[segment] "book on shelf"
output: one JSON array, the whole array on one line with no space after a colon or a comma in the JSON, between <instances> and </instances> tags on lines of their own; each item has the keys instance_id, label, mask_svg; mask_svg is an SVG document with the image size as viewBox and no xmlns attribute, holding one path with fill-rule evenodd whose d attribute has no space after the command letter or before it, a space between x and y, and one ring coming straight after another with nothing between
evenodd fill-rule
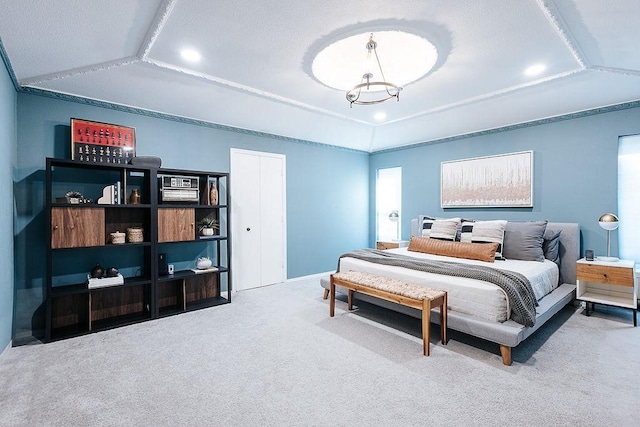
<instances>
[{"instance_id":1,"label":"book on shelf","mask_svg":"<svg viewBox=\"0 0 640 427\"><path fill-rule=\"evenodd\" d=\"M100 288L104 287L115 286L124 284L124 277L119 272L118 275L113 277L95 278L88 276L88 289Z\"/></svg>"},{"instance_id":2,"label":"book on shelf","mask_svg":"<svg viewBox=\"0 0 640 427\"><path fill-rule=\"evenodd\" d=\"M122 196L121 182L119 181L117 181L114 187L114 192L115 192L114 196L114 200L113 203L116 204L121 204Z\"/></svg>"},{"instance_id":3,"label":"book on shelf","mask_svg":"<svg viewBox=\"0 0 640 427\"><path fill-rule=\"evenodd\" d=\"M208 273L218 271L218 268L213 266L205 269L192 268L191 271L192 271L197 274Z\"/></svg>"}]
</instances>

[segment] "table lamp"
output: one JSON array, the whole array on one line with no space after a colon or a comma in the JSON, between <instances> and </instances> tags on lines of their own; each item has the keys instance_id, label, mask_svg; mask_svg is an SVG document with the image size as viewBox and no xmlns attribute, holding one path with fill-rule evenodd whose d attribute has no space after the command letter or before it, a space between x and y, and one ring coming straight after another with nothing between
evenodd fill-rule
<instances>
[{"instance_id":1,"label":"table lamp","mask_svg":"<svg viewBox=\"0 0 640 427\"><path fill-rule=\"evenodd\" d=\"M615 214L607 213L602 215L599 219L599 224L603 229L607 230L607 257L598 257L598 260L614 262L620 260L616 257L610 257L610 235L611 231L617 229L619 225L619 219Z\"/></svg>"},{"instance_id":2,"label":"table lamp","mask_svg":"<svg viewBox=\"0 0 640 427\"><path fill-rule=\"evenodd\" d=\"M400 228L399 215L399 211L397 210L392 210L389 215L389 219L391 222L395 222L397 223L396 228L396 240L400 241Z\"/></svg>"}]
</instances>

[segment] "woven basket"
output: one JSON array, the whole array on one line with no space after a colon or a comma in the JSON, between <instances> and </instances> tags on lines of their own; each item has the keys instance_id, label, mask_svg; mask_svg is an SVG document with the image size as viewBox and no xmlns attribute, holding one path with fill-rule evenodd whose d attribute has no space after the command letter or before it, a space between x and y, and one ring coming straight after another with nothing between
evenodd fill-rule
<instances>
[{"instance_id":1,"label":"woven basket","mask_svg":"<svg viewBox=\"0 0 640 427\"><path fill-rule=\"evenodd\" d=\"M116 244L124 244L125 242L125 233L122 233L118 231L115 232L111 233L110 232L111 243Z\"/></svg>"},{"instance_id":2,"label":"woven basket","mask_svg":"<svg viewBox=\"0 0 640 427\"><path fill-rule=\"evenodd\" d=\"M127 228L127 237L128 241L134 243L139 242L143 242L144 238L143 233L143 228L139 227L130 227L132 228Z\"/></svg>"}]
</instances>

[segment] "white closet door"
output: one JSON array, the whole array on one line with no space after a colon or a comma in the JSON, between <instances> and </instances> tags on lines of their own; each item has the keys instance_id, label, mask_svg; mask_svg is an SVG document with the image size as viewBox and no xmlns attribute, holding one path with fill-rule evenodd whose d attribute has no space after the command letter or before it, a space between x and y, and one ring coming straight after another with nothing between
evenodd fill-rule
<instances>
[{"instance_id":1,"label":"white closet door","mask_svg":"<svg viewBox=\"0 0 640 427\"><path fill-rule=\"evenodd\" d=\"M260 196L261 224L260 228L261 234L261 285L267 285L282 282L284 278L284 243L283 238L285 234L284 214L284 196L282 186L284 174L284 163L282 158L272 157L260 157Z\"/></svg>"},{"instance_id":2,"label":"white closet door","mask_svg":"<svg viewBox=\"0 0 640 427\"><path fill-rule=\"evenodd\" d=\"M285 156L243 150L231 149L232 209L232 245L233 255L232 259L233 289L242 290L281 282L286 279L286 237Z\"/></svg>"}]
</instances>

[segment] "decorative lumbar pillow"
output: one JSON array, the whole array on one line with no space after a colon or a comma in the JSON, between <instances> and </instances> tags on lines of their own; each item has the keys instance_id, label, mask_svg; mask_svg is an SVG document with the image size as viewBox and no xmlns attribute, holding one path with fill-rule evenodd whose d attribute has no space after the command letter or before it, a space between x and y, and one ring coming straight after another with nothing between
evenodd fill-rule
<instances>
[{"instance_id":1,"label":"decorative lumbar pillow","mask_svg":"<svg viewBox=\"0 0 640 427\"><path fill-rule=\"evenodd\" d=\"M504 232L507 221L505 220L493 220L491 221L486 221L466 222L462 223L461 238L460 237L461 242L476 243L498 243L498 248L496 249L495 256L496 259L504 259L502 252L504 237Z\"/></svg>"},{"instance_id":2,"label":"decorative lumbar pillow","mask_svg":"<svg viewBox=\"0 0 640 427\"><path fill-rule=\"evenodd\" d=\"M494 262L496 251L498 247L498 243L474 243L449 241L413 236L409 243L408 250L412 251L445 256L483 261L488 262Z\"/></svg>"},{"instance_id":3,"label":"decorative lumbar pillow","mask_svg":"<svg viewBox=\"0 0 640 427\"><path fill-rule=\"evenodd\" d=\"M517 222L512 221L508 221L505 227L503 249L502 254L507 259L543 262L545 258L542 246L543 244L543 238L547 224L547 220L541 221Z\"/></svg>"},{"instance_id":4,"label":"decorative lumbar pillow","mask_svg":"<svg viewBox=\"0 0 640 427\"><path fill-rule=\"evenodd\" d=\"M442 219L437 219L429 217L423 217L422 224L422 229L421 236L436 239L454 241L456 238L457 231L460 224L460 218Z\"/></svg>"}]
</instances>

